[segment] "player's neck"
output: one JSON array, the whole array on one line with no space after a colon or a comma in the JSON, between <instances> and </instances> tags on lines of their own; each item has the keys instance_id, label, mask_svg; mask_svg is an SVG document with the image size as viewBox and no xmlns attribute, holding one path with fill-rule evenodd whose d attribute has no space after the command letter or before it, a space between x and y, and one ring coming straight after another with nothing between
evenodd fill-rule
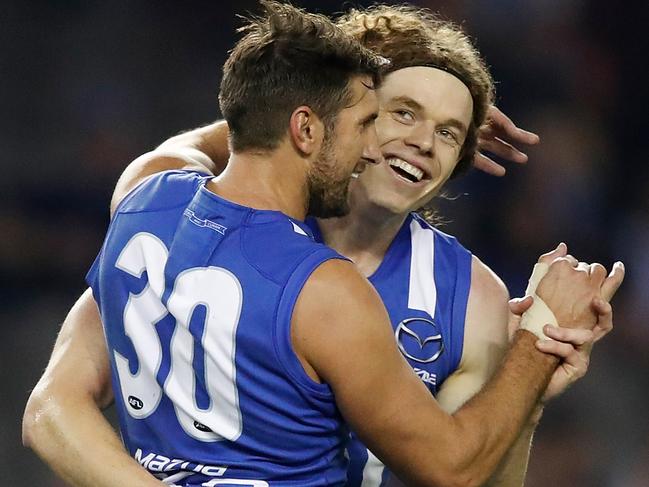
<instances>
[{"instance_id":1,"label":"player's neck","mask_svg":"<svg viewBox=\"0 0 649 487\"><path fill-rule=\"evenodd\" d=\"M293 218L300 220L305 219L308 203L308 197L306 175L303 161L290 154L286 154L281 149L271 152L245 152L232 154L224 172L208 184L208 188L222 197L235 203L257 209L279 211Z\"/></svg>"},{"instance_id":2,"label":"player's neck","mask_svg":"<svg viewBox=\"0 0 649 487\"><path fill-rule=\"evenodd\" d=\"M390 245L394 239L406 218L408 214L379 214L375 211L365 211L351 200L352 211L345 217L333 219L323 219L318 221L325 243L340 253L353 261L365 276L369 276L374 273L382 261Z\"/></svg>"}]
</instances>

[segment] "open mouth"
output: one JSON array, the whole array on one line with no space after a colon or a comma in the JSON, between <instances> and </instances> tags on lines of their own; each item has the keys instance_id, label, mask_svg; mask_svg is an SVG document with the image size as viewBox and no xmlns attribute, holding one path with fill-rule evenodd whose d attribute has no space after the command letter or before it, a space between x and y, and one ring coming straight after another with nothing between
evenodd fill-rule
<instances>
[{"instance_id":1,"label":"open mouth","mask_svg":"<svg viewBox=\"0 0 649 487\"><path fill-rule=\"evenodd\" d=\"M395 157L386 158L386 161L393 172L402 179L412 183L417 183L424 179L425 174L422 170L403 160Z\"/></svg>"}]
</instances>

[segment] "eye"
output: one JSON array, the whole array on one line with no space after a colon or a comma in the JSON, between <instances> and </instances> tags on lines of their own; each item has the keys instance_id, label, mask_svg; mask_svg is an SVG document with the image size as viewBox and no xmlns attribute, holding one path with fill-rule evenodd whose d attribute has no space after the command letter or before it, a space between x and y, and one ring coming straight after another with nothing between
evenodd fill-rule
<instances>
[{"instance_id":1,"label":"eye","mask_svg":"<svg viewBox=\"0 0 649 487\"><path fill-rule=\"evenodd\" d=\"M395 114L397 119L401 121L408 122L414 121L414 115L411 111L403 109L397 109L392 112Z\"/></svg>"},{"instance_id":2,"label":"eye","mask_svg":"<svg viewBox=\"0 0 649 487\"><path fill-rule=\"evenodd\" d=\"M458 139L455 133L448 129L443 128L438 130L438 134L442 136L445 139L452 143L457 144L459 143Z\"/></svg>"}]
</instances>

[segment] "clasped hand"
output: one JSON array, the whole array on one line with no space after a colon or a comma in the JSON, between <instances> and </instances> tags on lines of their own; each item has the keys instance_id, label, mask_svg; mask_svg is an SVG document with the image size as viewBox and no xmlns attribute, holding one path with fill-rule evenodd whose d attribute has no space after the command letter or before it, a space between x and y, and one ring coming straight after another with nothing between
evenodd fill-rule
<instances>
[{"instance_id":1,"label":"clasped hand","mask_svg":"<svg viewBox=\"0 0 649 487\"><path fill-rule=\"evenodd\" d=\"M555 250L541 256L537 262L550 265L548 271L539 284L536 293L548 306L555 315L559 326L546 325L543 330L548 339L539 339L536 344L538 350L560 357L561 361L552 378L541 400L545 402L558 395L587 372L593 345L613 329L613 313L610 301L623 281L625 270L622 262L616 262L608 276L605 267L598 263L590 264L580 262L568 253L566 245L562 243ZM512 334L518 327L522 314L534 303L531 296L510 300L510 310L513 316L510 322L510 330Z\"/></svg>"}]
</instances>

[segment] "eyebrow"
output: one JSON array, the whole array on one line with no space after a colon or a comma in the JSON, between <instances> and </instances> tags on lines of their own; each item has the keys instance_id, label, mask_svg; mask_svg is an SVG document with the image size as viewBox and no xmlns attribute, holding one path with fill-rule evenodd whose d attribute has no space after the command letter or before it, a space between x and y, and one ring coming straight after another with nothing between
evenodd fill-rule
<instances>
[{"instance_id":1,"label":"eyebrow","mask_svg":"<svg viewBox=\"0 0 649 487\"><path fill-rule=\"evenodd\" d=\"M455 128L459 130L462 134L466 134L468 132L468 128L465 125L465 124L458 120L453 118L452 118L445 121L444 124Z\"/></svg>"},{"instance_id":2,"label":"eyebrow","mask_svg":"<svg viewBox=\"0 0 649 487\"><path fill-rule=\"evenodd\" d=\"M392 102L397 103L401 103L411 108L411 109L423 112L426 110L423 105L411 98L407 96L400 96L393 98ZM442 125L445 125L453 127L465 134L468 132L468 127L462 122L455 118L451 118L444 121Z\"/></svg>"},{"instance_id":3,"label":"eyebrow","mask_svg":"<svg viewBox=\"0 0 649 487\"><path fill-rule=\"evenodd\" d=\"M361 125L364 125L376 120L378 117L378 112L372 112L371 114L366 117L361 121Z\"/></svg>"},{"instance_id":4,"label":"eyebrow","mask_svg":"<svg viewBox=\"0 0 649 487\"><path fill-rule=\"evenodd\" d=\"M411 98L407 96L400 96L399 97L395 97L392 101L396 103L401 103L406 105L413 109L421 111L424 111L424 107L419 103Z\"/></svg>"}]
</instances>

